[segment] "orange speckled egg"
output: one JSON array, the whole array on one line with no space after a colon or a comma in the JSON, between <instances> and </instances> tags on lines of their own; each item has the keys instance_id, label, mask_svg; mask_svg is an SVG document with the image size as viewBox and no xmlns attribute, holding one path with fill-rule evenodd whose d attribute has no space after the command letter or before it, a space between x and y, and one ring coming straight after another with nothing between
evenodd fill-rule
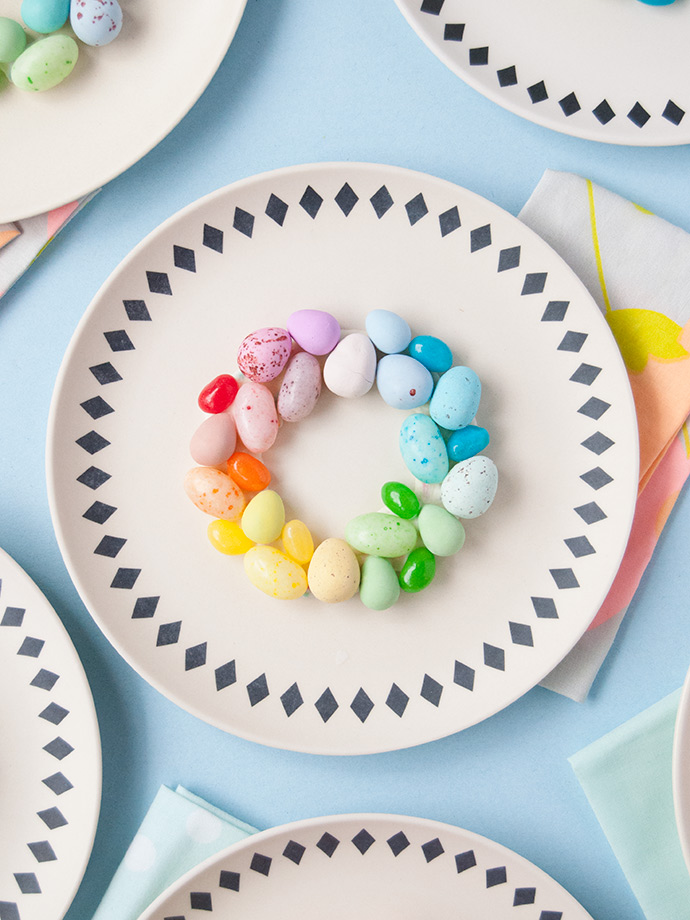
<instances>
[{"instance_id":1,"label":"orange speckled egg","mask_svg":"<svg viewBox=\"0 0 690 920\"><path fill-rule=\"evenodd\" d=\"M205 467L195 467L186 474L184 484L185 491L197 508L213 517L231 521L238 521L245 506L245 499L243 493L229 475L217 469Z\"/></svg>"}]
</instances>

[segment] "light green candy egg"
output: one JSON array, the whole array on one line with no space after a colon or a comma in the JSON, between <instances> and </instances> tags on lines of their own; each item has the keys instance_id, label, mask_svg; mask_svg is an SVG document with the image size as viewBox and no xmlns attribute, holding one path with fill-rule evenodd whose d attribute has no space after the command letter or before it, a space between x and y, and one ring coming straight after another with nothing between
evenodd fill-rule
<instances>
[{"instance_id":1,"label":"light green candy egg","mask_svg":"<svg viewBox=\"0 0 690 920\"><path fill-rule=\"evenodd\" d=\"M24 50L26 48L27 38L26 34L20 23L12 19L5 17L0 17L0 62L5 63L10 63L15 61Z\"/></svg>"},{"instance_id":2,"label":"light green candy egg","mask_svg":"<svg viewBox=\"0 0 690 920\"><path fill-rule=\"evenodd\" d=\"M351 520L346 526L345 539L354 550L371 555L392 558L405 554L414 547L418 534L412 523L391 514L377 513L362 514Z\"/></svg>"},{"instance_id":3,"label":"light green candy egg","mask_svg":"<svg viewBox=\"0 0 690 920\"><path fill-rule=\"evenodd\" d=\"M448 556L452 555L461 549L465 541L465 531L461 521L444 508L433 504L426 504L422 509L419 516L419 525L420 535L425 546L436 556Z\"/></svg>"},{"instance_id":4,"label":"light green candy egg","mask_svg":"<svg viewBox=\"0 0 690 920\"><path fill-rule=\"evenodd\" d=\"M397 601L400 594L400 587L397 574L389 561L385 558L374 556L368 556L364 561L361 571L360 591L360 600L367 608L378 611L388 609Z\"/></svg>"},{"instance_id":5,"label":"light green candy egg","mask_svg":"<svg viewBox=\"0 0 690 920\"><path fill-rule=\"evenodd\" d=\"M45 91L59 84L70 74L76 63L78 56L78 45L69 35L55 34L40 40L29 46L15 61L10 72L10 78L17 87L23 90L37 92Z\"/></svg>"}]
</instances>

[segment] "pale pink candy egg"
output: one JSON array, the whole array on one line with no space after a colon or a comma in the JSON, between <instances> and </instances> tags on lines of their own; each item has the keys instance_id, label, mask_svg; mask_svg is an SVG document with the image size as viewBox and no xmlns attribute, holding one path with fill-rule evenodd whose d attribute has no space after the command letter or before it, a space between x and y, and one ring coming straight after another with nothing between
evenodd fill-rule
<instances>
[{"instance_id":1,"label":"pale pink candy egg","mask_svg":"<svg viewBox=\"0 0 690 920\"><path fill-rule=\"evenodd\" d=\"M273 444L278 433L279 423L273 395L266 387L259 383L247 382L241 386L232 406L232 412L238 437L249 451L260 454L269 449Z\"/></svg>"},{"instance_id":2,"label":"pale pink candy egg","mask_svg":"<svg viewBox=\"0 0 690 920\"><path fill-rule=\"evenodd\" d=\"M190 440L190 453L195 462L202 466L223 466L234 452L236 443L236 430L233 418L227 411L208 416L200 425Z\"/></svg>"},{"instance_id":3,"label":"pale pink candy egg","mask_svg":"<svg viewBox=\"0 0 690 920\"><path fill-rule=\"evenodd\" d=\"M196 467L187 472L183 486L187 494L196 507L215 518L236 522L240 519L246 503L244 495L237 485L228 474L216 469L205 467Z\"/></svg>"},{"instance_id":4,"label":"pale pink candy egg","mask_svg":"<svg viewBox=\"0 0 690 920\"><path fill-rule=\"evenodd\" d=\"M292 346L292 340L288 331L278 327L267 327L258 330L245 337L238 350L237 362L240 369L246 378L257 383L263 383L274 379L280 374L290 357Z\"/></svg>"},{"instance_id":5,"label":"pale pink candy egg","mask_svg":"<svg viewBox=\"0 0 690 920\"><path fill-rule=\"evenodd\" d=\"M314 356L306 352L301 352L294 355L288 362L278 396L277 406L279 414L284 420L291 422L298 421L306 417L313 411L321 391L321 369L318 361Z\"/></svg>"}]
</instances>

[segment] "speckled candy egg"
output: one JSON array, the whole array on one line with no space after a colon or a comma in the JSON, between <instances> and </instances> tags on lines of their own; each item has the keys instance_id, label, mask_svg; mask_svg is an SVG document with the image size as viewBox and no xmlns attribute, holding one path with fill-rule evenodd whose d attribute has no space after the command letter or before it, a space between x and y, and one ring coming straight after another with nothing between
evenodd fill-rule
<instances>
[{"instance_id":1,"label":"speckled candy egg","mask_svg":"<svg viewBox=\"0 0 690 920\"><path fill-rule=\"evenodd\" d=\"M64 34L50 35L31 44L13 63L10 73L11 82L20 89L30 92L41 92L57 86L72 72L78 58L78 46L74 39Z\"/></svg>"},{"instance_id":2,"label":"speckled candy egg","mask_svg":"<svg viewBox=\"0 0 690 920\"><path fill-rule=\"evenodd\" d=\"M187 495L200 510L217 518L230 521L237 521L243 511L245 504L244 495L231 478L225 473L216 469L204 467L197 467L190 470L185 477L184 486Z\"/></svg>"},{"instance_id":3,"label":"speckled candy egg","mask_svg":"<svg viewBox=\"0 0 690 920\"><path fill-rule=\"evenodd\" d=\"M245 571L252 584L268 596L278 599L292 600L300 597L307 591L307 580L305 571L299 564L274 547L266 545L257 545L252 547L245 553L244 560Z\"/></svg>"},{"instance_id":4,"label":"speckled candy egg","mask_svg":"<svg viewBox=\"0 0 690 920\"><path fill-rule=\"evenodd\" d=\"M373 385L376 373L376 353L370 339L362 333L353 333L343 338L326 360L323 372L324 382L329 390L336 395L348 398L358 397L367 393Z\"/></svg>"},{"instance_id":5,"label":"speckled candy egg","mask_svg":"<svg viewBox=\"0 0 690 920\"><path fill-rule=\"evenodd\" d=\"M327 312L313 309L304 309L295 312L290 315L287 322L287 328L293 338L304 351L314 355L324 355L330 353L338 343L340 336L340 326L336 318Z\"/></svg>"},{"instance_id":6,"label":"speckled candy egg","mask_svg":"<svg viewBox=\"0 0 690 920\"><path fill-rule=\"evenodd\" d=\"M498 483L498 472L493 460L484 456L475 456L454 466L446 476L441 486L441 501L446 510L459 518L470 519L478 517L487 511L494 499Z\"/></svg>"},{"instance_id":7,"label":"speckled candy egg","mask_svg":"<svg viewBox=\"0 0 690 920\"><path fill-rule=\"evenodd\" d=\"M292 343L290 335L287 330L277 327L264 327L246 336L239 346L237 360L239 368L248 379L256 383L263 383L273 380L280 374L290 358Z\"/></svg>"},{"instance_id":8,"label":"speckled candy egg","mask_svg":"<svg viewBox=\"0 0 690 920\"><path fill-rule=\"evenodd\" d=\"M359 515L347 523L345 531L346 542L356 551L374 556L393 558L406 554L414 547L417 540L417 530L410 521L399 518L394 514L375 512Z\"/></svg>"},{"instance_id":9,"label":"speckled candy egg","mask_svg":"<svg viewBox=\"0 0 690 920\"><path fill-rule=\"evenodd\" d=\"M440 427L449 430L455 430L470 424L477 412L481 395L481 385L478 375L470 368L456 365L442 375L438 381L431 400L429 409L431 417Z\"/></svg>"},{"instance_id":10,"label":"speckled candy egg","mask_svg":"<svg viewBox=\"0 0 690 920\"><path fill-rule=\"evenodd\" d=\"M328 538L317 547L310 561L308 575L308 585L311 592L318 600L328 603L342 602L352 598L359 588L360 578L360 571L356 556L351 548L345 541L338 538Z\"/></svg>"},{"instance_id":11,"label":"speckled candy egg","mask_svg":"<svg viewBox=\"0 0 690 920\"><path fill-rule=\"evenodd\" d=\"M387 404L395 408L407 410L420 407L428 402L433 390L433 379L429 371L417 360L407 355L397 354L390 354L382 356L378 363L376 377L377 387L381 396Z\"/></svg>"},{"instance_id":12,"label":"speckled candy egg","mask_svg":"<svg viewBox=\"0 0 690 920\"><path fill-rule=\"evenodd\" d=\"M313 355L306 352L298 352L288 362L278 396L277 403L278 413L285 421L295 422L305 418L311 413L315 406L321 391L321 369L318 361Z\"/></svg>"},{"instance_id":13,"label":"speckled candy egg","mask_svg":"<svg viewBox=\"0 0 690 920\"><path fill-rule=\"evenodd\" d=\"M442 481L448 472L449 462L445 442L435 422L427 415L417 413L406 418L401 426L399 442L401 454L406 466L415 478L424 483L437 483Z\"/></svg>"},{"instance_id":14,"label":"speckled candy egg","mask_svg":"<svg viewBox=\"0 0 690 920\"><path fill-rule=\"evenodd\" d=\"M117 0L71 0L70 11L70 23L74 32L81 41L92 46L103 46L114 40L120 33L122 26L123 16L121 8Z\"/></svg>"},{"instance_id":15,"label":"speckled candy egg","mask_svg":"<svg viewBox=\"0 0 690 920\"><path fill-rule=\"evenodd\" d=\"M270 448L276 440L279 424L274 399L270 391L263 384L248 382L240 387L231 410L235 423L238 436L247 449L255 453L262 453Z\"/></svg>"}]
</instances>

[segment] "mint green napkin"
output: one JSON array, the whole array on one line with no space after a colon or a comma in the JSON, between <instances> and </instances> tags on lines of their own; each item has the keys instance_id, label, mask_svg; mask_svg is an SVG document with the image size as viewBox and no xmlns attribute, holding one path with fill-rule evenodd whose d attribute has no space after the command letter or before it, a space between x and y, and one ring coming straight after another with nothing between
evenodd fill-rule
<instances>
[{"instance_id":1,"label":"mint green napkin","mask_svg":"<svg viewBox=\"0 0 690 920\"><path fill-rule=\"evenodd\" d=\"M672 756L675 720L681 691L678 690L572 756L570 762L626 877L648 920L690 920L690 877L685 865L676 828L672 790Z\"/></svg>"},{"instance_id":2,"label":"mint green napkin","mask_svg":"<svg viewBox=\"0 0 690 920\"><path fill-rule=\"evenodd\" d=\"M159 791L114 876L92 920L136 920L147 907L167 888L185 873L215 853L257 831L252 827L223 812L179 786L174 791L163 786Z\"/></svg>"}]
</instances>

